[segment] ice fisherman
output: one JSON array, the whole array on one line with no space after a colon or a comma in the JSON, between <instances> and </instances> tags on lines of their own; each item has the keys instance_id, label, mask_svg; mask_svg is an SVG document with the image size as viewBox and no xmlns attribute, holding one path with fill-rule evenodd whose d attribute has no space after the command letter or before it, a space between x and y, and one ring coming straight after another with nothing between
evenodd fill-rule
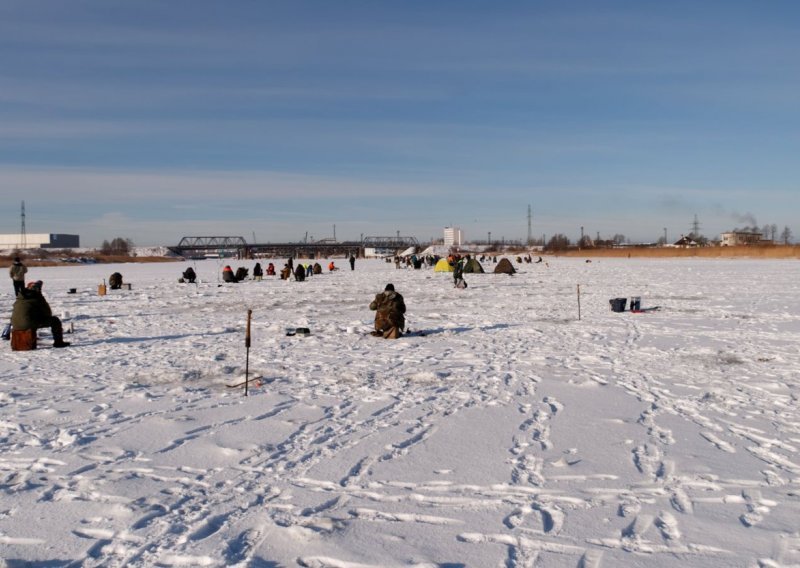
<instances>
[{"instance_id":1,"label":"ice fisherman","mask_svg":"<svg viewBox=\"0 0 800 568\"><path fill-rule=\"evenodd\" d=\"M237 282L236 278L231 267L227 265L223 268L222 275L224 282L233 283Z\"/></svg>"},{"instance_id":2,"label":"ice fisherman","mask_svg":"<svg viewBox=\"0 0 800 568\"><path fill-rule=\"evenodd\" d=\"M13 260L13 262L9 270L9 274L13 283L15 298L25 287L25 275L27 272L27 268L21 261L20 257L16 256Z\"/></svg>"},{"instance_id":3,"label":"ice fisherman","mask_svg":"<svg viewBox=\"0 0 800 568\"><path fill-rule=\"evenodd\" d=\"M190 265L182 274L183 278L186 282L191 283L195 283L196 279L196 274L193 268Z\"/></svg>"},{"instance_id":4,"label":"ice fisherman","mask_svg":"<svg viewBox=\"0 0 800 568\"><path fill-rule=\"evenodd\" d=\"M30 282L19 294L13 305L11 323L12 329L22 331L50 327L54 341L53 347L58 348L67 347L71 343L63 341L63 327L60 319L52 314L51 308L41 292L43 281Z\"/></svg>"},{"instance_id":5,"label":"ice fisherman","mask_svg":"<svg viewBox=\"0 0 800 568\"><path fill-rule=\"evenodd\" d=\"M375 325L375 330L372 335L385 338L395 339L401 336L402 332L405 328L405 320L404 316L406 309L403 296L395 291L393 284L389 283L385 287L384 291L376 295L374 300L369 305L370 310L376 311L374 327Z\"/></svg>"},{"instance_id":6,"label":"ice fisherman","mask_svg":"<svg viewBox=\"0 0 800 568\"><path fill-rule=\"evenodd\" d=\"M111 290L117 290L121 288L123 283L123 279L121 273L115 271L109 278L109 285Z\"/></svg>"}]
</instances>

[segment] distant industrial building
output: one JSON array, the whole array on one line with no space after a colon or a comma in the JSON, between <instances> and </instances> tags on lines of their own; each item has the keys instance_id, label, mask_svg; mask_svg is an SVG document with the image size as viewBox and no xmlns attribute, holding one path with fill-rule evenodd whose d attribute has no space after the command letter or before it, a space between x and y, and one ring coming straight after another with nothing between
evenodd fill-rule
<instances>
[{"instance_id":1,"label":"distant industrial building","mask_svg":"<svg viewBox=\"0 0 800 568\"><path fill-rule=\"evenodd\" d=\"M463 244L463 234L460 228L456 227L444 227L444 245L448 247L459 246Z\"/></svg>"},{"instance_id":2,"label":"distant industrial building","mask_svg":"<svg viewBox=\"0 0 800 568\"><path fill-rule=\"evenodd\" d=\"M731 246L754 245L771 243L771 241L763 239L763 235L761 232L745 231L732 231L721 234L721 246Z\"/></svg>"},{"instance_id":3,"label":"distant industrial building","mask_svg":"<svg viewBox=\"0 0 800 568\"><path fill-rule=\"evenodd\" d=\"M61 234L0 234L0 249L21 249L52 248L80 248L79 235Z\"/></svg>"}]
</instances>

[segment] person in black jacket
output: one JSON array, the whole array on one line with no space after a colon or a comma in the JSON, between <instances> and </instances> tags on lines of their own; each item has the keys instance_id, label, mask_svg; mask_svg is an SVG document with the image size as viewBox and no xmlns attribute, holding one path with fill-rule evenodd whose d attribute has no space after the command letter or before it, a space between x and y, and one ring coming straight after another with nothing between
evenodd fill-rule
<instances>
[{"instance_id":1,"label":"person in black jacket","mask_svg":"<svg viewBox=\"0 0 800 568\"><path fill-rule=\"evenodd\" d=\"M189 283L195 283L196 279L196 274L192 267L188 267L187 270L184 271L182 275L185 281Z\"/></svg>"}]
</instances>

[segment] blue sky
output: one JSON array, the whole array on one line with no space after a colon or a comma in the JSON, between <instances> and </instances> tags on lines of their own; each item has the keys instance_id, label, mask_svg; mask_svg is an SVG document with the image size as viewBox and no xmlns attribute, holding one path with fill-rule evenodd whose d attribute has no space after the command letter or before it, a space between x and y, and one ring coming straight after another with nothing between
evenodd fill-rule
<instances>
[{"instance_id":1,"label":"blue sky","mask_svg":"<svg viewBox=\"0 0 800 568\"><path fill-rule=\"evenodd\" d=\"M626 235L633 241L655 241L666 227L670 241L689 231L695 214L706 236L750 224L787 226L800 237L800 158L800 4L793 2L692 2L254 1L54 1L4 0L0 5L0 182L3 198L0 232L18 231L20 202L26 200L27 232L79 233L87 247L121 235L143 245L176 243L183 235L239 235L263 242L332 237L342 240L399 233L423 240L441 236L444 225L460 225L468 238L526 239L528 204L533 209L533 236L563 233L575 241L582 227L592 236Z\"/></svg>"}]
</instances>

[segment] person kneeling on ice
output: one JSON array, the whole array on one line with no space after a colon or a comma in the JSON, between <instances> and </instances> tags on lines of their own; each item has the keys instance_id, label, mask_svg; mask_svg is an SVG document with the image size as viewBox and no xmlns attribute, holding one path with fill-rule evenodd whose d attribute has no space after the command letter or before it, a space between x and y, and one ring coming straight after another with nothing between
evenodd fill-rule
<instances>
[{"instance_id":1,"label":"person kneeling on ice","mask_svg":"<svg viewBox=\"0 0 800 568\"><path fill-rule=\"evenodd\" d=\"M122 275L118 272L114 272L109 278L109 285L111 290L117 290L121 288L123 283Z\"/></svg>"},{"instance_id":2,"label":"person kneeling on ice","mask_svg":"<svg viewBox=\"0 0 800 568\"><path fill-rule=\"evenodd\" d=\"M184 280L189 283L195 283L196 281L196 274L192 267L188 267L182 274Z\"/></svg>"},{"instance_id":3,"label":"person kneeling on ice","mask_svg":"<svg viewBox=\"0 0 800 568\"><path fill-rule=\"evenodd\" d=\"M386 285L385 290L375 296L375 299L370 303L369 308L376 311L375 320L375 330L372 335L387 338L399 338L405 327L404 313L406 312L406 308L403 297L396 292L392 283Z\"/></svg>"},{"instance_id":4,"label":"person kneeling on ice","mask_svg":"<svg viewBox=\"0 0 800 568\"><path fill-rule=\"evenodd\" d=\"M41 293L42 281L30 282L27 288L21 291L13 305L11 323L12 329L22 331L50 327L54 341L53 346L57 348L70 346L69 342L63 341L63 331L62 324L59 318L53 315L50 306Z\"/></svg>"},{"instance_id":5,"label":"person kneeling on ice","mask_svg":"<svg viewBox=\"0 0 800 568\"><path fill-rule=\"evenodd\" d=\"M228 264L223 268L222 275L223 281L229 283L236 283L237 281L232 269Z\"/></svg>"}]
</instances>

